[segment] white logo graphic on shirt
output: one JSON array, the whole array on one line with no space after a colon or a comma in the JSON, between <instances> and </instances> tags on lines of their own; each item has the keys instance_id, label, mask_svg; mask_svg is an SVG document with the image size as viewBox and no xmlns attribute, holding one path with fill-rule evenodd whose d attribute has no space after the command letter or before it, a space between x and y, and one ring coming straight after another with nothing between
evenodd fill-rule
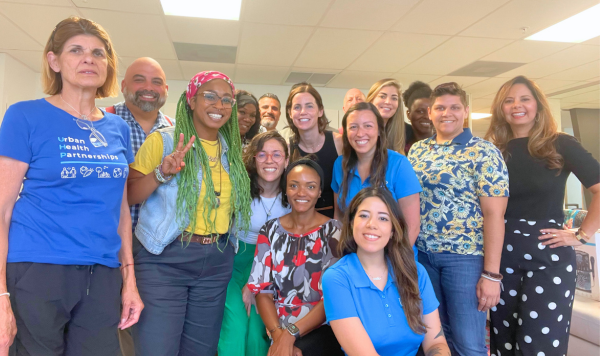
<instances>
[{"instance_id":1,"label":"white logo graphic on shirt","mask_svg":"<svg viewBox=\"0 0 600 356\"><path fill-rule=\"evenodd\" d=\"M98 178L111 178L110 174L108 172L104 172L102 167L96 167L96 169L95 169L98 174ZM109 167L105 166L104 165L104 169L106 169Z\"/></svg>"},{"instance_id":2,"label":"white logo graphic on shirt","mask_svg":"<svg viewBox=\"0 0 600 356\"><path fill-rule=\"evenodd\" d=\"M76 171L75 167L63 167L63 168L61 172L61 178L75 178L76 176Z\"/></svg>"},{"instance_id":3,"label":"white logo graphic on shirt","mask_svg":"<svg viewBox=\"0 0 600 356\"><path fill-rule=\"evenodd\" d=\"M121 168L115 168L113 171L113 177L115 178L119 178L121 177L123 173Z\"/></svg>"},{"instance_id":4,"label":"white logo graphic on shirt","mask_svg":"<svg viewBox=\"0 0 600 356\"><path fill-rule=\"evenodd\" d=\"M93 174L94 170L85 166L82 166L80 169L80 171L83 176L84 177L88 177L92 172Z\"/></svg>"}]
</instances>

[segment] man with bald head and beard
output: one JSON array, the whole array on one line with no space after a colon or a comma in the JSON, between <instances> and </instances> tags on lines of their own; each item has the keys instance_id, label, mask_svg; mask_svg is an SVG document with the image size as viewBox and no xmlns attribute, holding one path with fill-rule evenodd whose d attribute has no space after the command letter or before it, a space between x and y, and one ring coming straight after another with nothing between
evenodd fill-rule
<instances>
[{"instance_id":1,"label":"man with bald head and beard","mask_svg":"<svg viewBox=\"0 0 600 356\"><path fill-rule=\"evenodd\" d=\"M105 111L117 114L129 125L131 133L131 147L135 155L149 134L161 128L173 126L172 120L161 113L160 108L165 104L168 94L168 87L163 69L157 61L151 58L137 58L127 69L123 80L121 84L121 88L125 101L108 108ZM123 356L133 356L135 352L130 329L118 330L120 345ZM132 218L132 227L134 231L138 221L140 205L129 206ZM139 244L138 240L134 237L133 244Z\"/></svg>"}]
</instances>

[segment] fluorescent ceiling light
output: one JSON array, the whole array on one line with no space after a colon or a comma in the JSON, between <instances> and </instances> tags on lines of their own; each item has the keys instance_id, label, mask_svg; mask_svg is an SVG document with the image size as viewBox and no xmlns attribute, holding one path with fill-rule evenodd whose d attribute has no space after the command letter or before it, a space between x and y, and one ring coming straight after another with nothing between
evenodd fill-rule
<instances>
[{"instance_id":1,"label":"fluorescent ceiling light","mask_svg":"<svg viewBox=\"0 0 600 356\"><path fill-rule=\"evenodd\" d=\"M489 117L493 116L492 115L487 113L471 113L471 119L473 120L477 120Z\"/></svg>"},{"instance_id":2,"label":"fluorescent ceiling light","mask_svg":"<svg viewBox=\"0 0 600 356\"><path fill-rule=\"evenodd\" d=\"M217 19L232 20L239 20L241 8L241 0L161 0L162 7L165 15L192 17Z\"/></svg>"},{"instance_id":3,"label":"fluorescent ceiling light","mask_svg":"<svg viewBox=\"0 0 600 356\"><path fill-rule=\"evenodd\" d=\"M541 31L531 36L526 38L526 40L548 41L559 42L580 43L586 41L595 37L600 36L600 4L599 4L571 17Z\"/></svg>"}]
</instances>

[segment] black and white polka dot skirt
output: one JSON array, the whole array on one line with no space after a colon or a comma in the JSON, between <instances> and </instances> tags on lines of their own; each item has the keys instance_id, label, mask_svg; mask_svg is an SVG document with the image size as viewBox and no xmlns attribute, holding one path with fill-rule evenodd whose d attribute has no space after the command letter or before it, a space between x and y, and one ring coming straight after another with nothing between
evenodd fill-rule
<instances>
[{"instance_id":1,"label":"black and white polka dot skirt","mask_svg":"<svg viewBox=\"0 0 600 356\"><path fill-rule=\"evenodd\" d=\"M534 221L522 219L507 219L500 271L504 275L503 283L504 287L499 304L491 310L491 355L502 356L516 355L533 356L561 356L567 353L570 323L576 278L576 267L575 252L572 247L562 247L552 248L542 245L538 238L541 234L539 230L546 228L562 229L562 220L558 218L541 221Z\"/></svg>"}]
</instances>

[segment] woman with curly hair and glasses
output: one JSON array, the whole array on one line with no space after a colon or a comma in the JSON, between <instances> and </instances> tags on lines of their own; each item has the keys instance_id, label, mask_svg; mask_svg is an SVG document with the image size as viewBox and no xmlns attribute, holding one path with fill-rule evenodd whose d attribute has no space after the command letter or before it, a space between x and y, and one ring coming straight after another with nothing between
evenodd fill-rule
<instances>
[{"instance_id":1,"label":"woman with curly hair and glasses","mask_svg":"<svg viewBox=\"0 0 600 356\"><path fill-rule=\"evenodd\" d=\"M526 77L518 76L506 82L499 90L492 104L492 120L486 137L498 147L506 160L510 181L510 195L505 215L506 230L502 252L501 271L504 275L504 290L501 294L502 301L492 312L491 353L499 355L562 355L567 353L572 305L574 298L576 274L576 255L572 247L587 243L590 237L600 226L600 164L581 145L574 137L559 132L545 95L535 83ZM566 182L570 173L574 173L581 182L593 195L587 216L577 232L563 229L563 208Z\"/></svg>"},{"instance_id":2,"label":"woman with curly hair and glasses","mask_svg":"<svg viewBox=\"0 0 600 356\"><path fill-rule=\"evenodd\" d=\"M199 72L190 81L187 89L180 97L177 108L175 127L161 129L150 135L141 147L131 168L128 193L131 205L145 201L140 211L140 219L135 231L137 240L134 246L135 266L140 294L147 307L133 333L137 355L215 355L225 302L227 286L231 277L237 242L229 233L234 215L243 229L247 229L250 222L250 183L242 158L242 148L234 96L234 85L226 75L213 71Z\"/></svg>"},{"instance_id":3,"label":"woman with curly hair and glasses","mask_svg":"<svg viewBox=\"0 0 600 356\"><path fill-rule=\"evenodd\" d=\"M239 249L234 259L234 266L232 278L227 289L227 296L219 343L218 354L222 356L263 356L267 354L269 347L269 343L264 324L256 311L254 297L247 286L252 266L259 233L262 227L270 220L278 218L290 212L289 204L285 203L283 197L285 186L282 176L288 163L289 157L288 147L284 138L276 131L269 131L256 136L246 148L244 155L244 162L250 178L250 190L252 199L250 229L246 231L240 231L237 237L240 241Z\"/></svg>"},{"instance_id":4,"label":"woman with curly hair and glasses","mask_svg":"<svg viewBox=\"0 0 600 356\"><path fill-rule=\"evenodd\" d=\"M411 242L408 237L406 223L395 199L386 188L368 187L360 191L353 199L344 218L338 253L345 255L338 262L326 271L323 277L323 291L326 316L337 338L347 355L374 356L400 355L414 356L422 343L425 355L451 356L446 342L437 309L439 304L425 268L414 260Z\"/></svg>"}]
</instances>

